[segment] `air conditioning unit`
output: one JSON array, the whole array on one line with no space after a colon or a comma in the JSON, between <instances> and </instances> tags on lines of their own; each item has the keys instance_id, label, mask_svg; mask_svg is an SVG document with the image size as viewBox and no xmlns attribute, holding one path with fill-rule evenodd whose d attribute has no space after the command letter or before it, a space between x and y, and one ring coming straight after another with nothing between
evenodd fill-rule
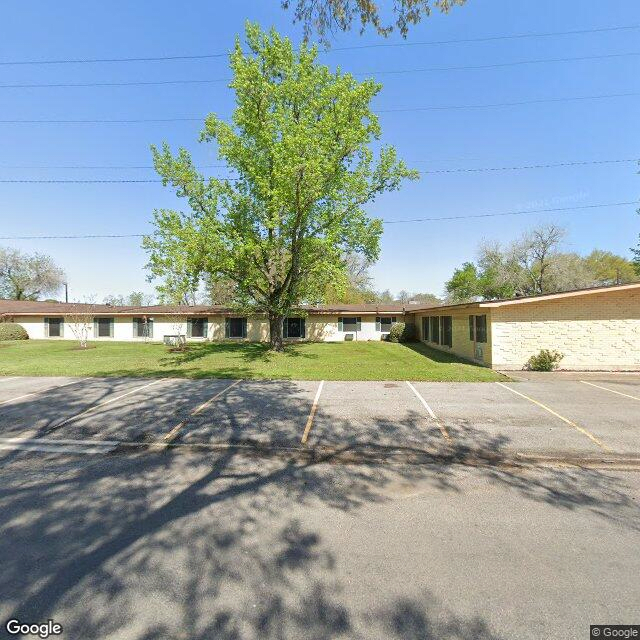
<instances>
[{"instance_id":1,"label":"air conditioning unit","mask_svg":"<svg viewBox=\"0 0 640 640\"><path fill-rule=\"evenodd\" d=\"M346 333L344 337L344 340L347 341L353 341L355 336L354 337L354 333Z\"/></svg>"}]
</instances>

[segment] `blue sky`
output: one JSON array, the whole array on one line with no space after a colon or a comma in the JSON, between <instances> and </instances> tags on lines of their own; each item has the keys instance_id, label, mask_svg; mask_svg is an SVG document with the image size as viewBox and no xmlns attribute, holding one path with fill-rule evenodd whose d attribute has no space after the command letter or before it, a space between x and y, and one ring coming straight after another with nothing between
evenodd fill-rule
<instances>
[{"instance_id":1,"label":"blue sky","mask_svg":"<svg viewBox=\"0 0 640 640\"><path fill-rule=\"evenodd\" d=\"M640 56L513 66L492 69L386 74L376 72L433 67L486 65L525 60L640 53L639 29L611 32L466 43L375 48L324 53L321 61L354 72L369 72L385 85L373 107L380 110L432 106L467 105L640 92ZM384 141L394 145L411 166L423 170L495 167L640 157L639 96L502 107L381 113ZM158 56L227 52L248 18L300 40L302 30L275 0L131 3L123 0L106 3L68 2L7 3L0 26L0 61ZM381 259L372 271L378 289L440 292L454 268L474 256L477 244L484 239L512 240L533 224L556 221L569 229L565 249L585 253L596 247L627 255L637 241L640 219L632 205L571 212L388 225L383 238ZM465 215L638 200L640 186L637 163L612 164L520 171L428 174L396 193L385 195L370 207L370 213L386 220ZM48 169L30 167L87 166L150 166L149 144L165 141L191 149L199 163L215 164L215 149L197 143L200 122L128 124L0 124L0 179L139 179L156 177L151 169ZM177 206L171 191L157 184L0 184L0 236L148 232L153 208ZM228 116L233 98L224 82L206 84L114 87L36 88L0 88L0 119L120 119L202 117L212 111ZM411 30L406 43L640 25L640 4L635 0L617 0L605 4L591 0L516 2L470 0L446 16L435 14ZM0 244L49 253L67 272L72 299L154 289L145 279L145 255L137 238L76 240L0 240ZM0 66L0 84L75 83L227 78L229 74L225 57L193 61ZM333 47L404 42L397 34L383 40L371 32L362 36L356 31L336 36Z\"/></svg>"}]
</instances>

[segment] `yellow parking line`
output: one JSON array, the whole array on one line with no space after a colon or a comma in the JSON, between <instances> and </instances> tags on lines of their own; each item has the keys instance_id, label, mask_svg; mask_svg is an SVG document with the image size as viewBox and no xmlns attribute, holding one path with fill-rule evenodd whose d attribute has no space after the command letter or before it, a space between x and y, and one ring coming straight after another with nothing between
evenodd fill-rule
<instances>
[{"instance_id":1,"label":"yellow parking line","mask_svg":"<svg viewBox=\"0 0 640 640\"><path fill-rule=\"evenodd\" d=\"M9 399L2 401L0 401L0 405L23 399L29 397L50 391L56 390L74 383L82 381L81 379L79 380L77 379L63 384L50 387Z\"/></svg>"},{"instance_id":2,"label":"yellow parking line","mask_svg":"<svg viewBox=\"0 0 640 640\"><path fill-rule=\"evenodd\" d=\"M423 405L426 409L430 416L435 422L444 438L448 441L451 441L451 437L448 432L446 428L440 421L426 401L410 382L406 380L406 383Z\"/></svg>"},{"instance_id":3,"label":"yellow parking line","mask_svg":"<svg viewBox=\"0 0 640 640\"><path fill-rule=\"evenodd\" d=\"M640 401L640 397L638 397L620 392L616 390L611 389L589 382L581 380L580 382L584 384L599 388L600 389L608 391L612 393L632 399Z\"/></svg>"},{"instance_id":4,"label":"yellow parking line","mask_svg":"<svg viewBox=\"0 0 640 640\"><path fill-rule=\"evenodd\" d=\"M68 418L61 422L56 424L54 428L59 428L99 408L121 399L139 391L164 381L164 379L159 379L152 382L134 389L126 393L97 404L90 407L84 411Z\"/></svg>"},{"instance_id":5,"label":"yellow parking line","mask_svg":"<svg viewBox=\"0 0 640 640\"><path fill-rule=\"evenodd\" d=\"M561 415L542 403L511 388L500 382L496 382L496 384L508 390L513 393L522 397L542 408L549 412L587 437L598 446L604 450L611 452L612 450L595 436L585 429L567 418Z\"/></svg>"},{"instance_id":6,"label":"yellow parking line","mask_svg":"<svg viewBox=\"0 0 640 640\"><path fill-rule=\"evenodd\" d=\"M301 444L306 444L308 437L310 431L312 426L314 417L317 410L318 403L324 384L324 380L322 380L317 390L305 427L301 440Z\"/></svg>"},{"instance_id":7,"label":"yellow parking line","mask_svg":"<svg viewBox=\"0 0 640 640\"><path fill-rule=\"evenodd\" d=\"M239 379L227 386L212 397L194 409L189 415L189 417L183 420L173 427L163 438L163 443L170 443L175 440L180 430L187 424L190 419L203 411L230 389L243 381Z\"/></svg>"}]
</instances>

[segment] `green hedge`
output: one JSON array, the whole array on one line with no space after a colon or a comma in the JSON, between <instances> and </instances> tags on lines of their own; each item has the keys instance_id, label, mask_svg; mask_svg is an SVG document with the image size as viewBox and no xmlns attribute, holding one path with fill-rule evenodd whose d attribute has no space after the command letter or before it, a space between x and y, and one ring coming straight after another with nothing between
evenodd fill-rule
<instances>
[{"instance_id":1,"label":"green hedge","mask_svg":"<svg viewBox=\"0 0 640 640\"><path fill-rule=\"evenodd\" d=\"M25 340L29 338L27 331L20 325L15 323L0 323L0 341L7 340Z\"/></svg>"},{"instance_id":2,"label":"green hedge","mask_svg":"<svg viewBox=\"0 0 640 640\"><path fill-rule=\"evenodd\" d=\"M527 362L525 366L526 369L534 371L544 371L548 372L557 369L561 360L563 359L564 355L557 351L543 349L536 355L532 355Z\"/></svg>"},{"instance_id":3,"label":"green hedge","mask_svg":"<svg viewBox=\"0 0 640 640\"><path fill-rule=\"evenodd\" d=\"M397 322L391 326L387 339L390 342L410 342L416 340L416 334L415 325L411 323Z\"/></svg>"}]
</instances>

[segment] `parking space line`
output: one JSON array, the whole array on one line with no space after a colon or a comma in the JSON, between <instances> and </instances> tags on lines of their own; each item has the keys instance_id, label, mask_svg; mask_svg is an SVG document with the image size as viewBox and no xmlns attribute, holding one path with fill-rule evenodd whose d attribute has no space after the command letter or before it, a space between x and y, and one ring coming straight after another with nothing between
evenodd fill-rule
<instances>
[{"instance_id":1,"label":"parking space line","mask_svg":"<svg viewBox=\"0 0 640 640\"><path fill-rule=\"evenodd\" d=\"M32 396L47 392L47 391L56 390L74 383L81 382L83 379L76 379L61 385L50 387L19 396L2 401L0 401L0 405L8 403Z\"/></svg>"},{"instance_id":2,"label":"parking space line","mask_svg":"<svg viewBox=\"0 0 640 640\"><path fill-rule=\"evenodd\" d=\"M315 396L313 402L305 427L301 440L301 444L306 444L313 422L315 414L317 410L319 400L324 384L324 380L322 380L319 385Z\"/></svg>"},{"instance_id":3,"label":"parking space line","mask_svg":"<svg viewBox=\"0 0 640 640\"><path fill-rule=\"evenodd\" d=\"M230 389L243 381L239 379L227 386L212 397L194 409L189 415L189 417L183 420L173 427L163 438L163 443L171 443L177 436L180 430L187 424L190 419L203 411Z\"/></svg>"},{"instance_id":4,"label":"parking space line","mask_svg":"<svg viewBox=\"0 0 640 640\"><path fill-rule=\"evenodd\" d=\"M99 408L121 399L165 380L167 380L162 378L136 388L126 393L97 404L92 406L78 414L74 415L55 425L54 428L59 428Z\"/></svg>"},{"instance_id":5,"label":"parking space line","mask_svg":"<svg viewBox=\"0 0 640 640\"><path fill-rule=\"evenodd\" d=\"M611 389L589 382L581 380L580 382L584 384L599 388L600 389L608 391L608 392L622 396L639 401L640 401L640 397L638 397L628 394L623 393L616 390Z\"/></svg>"},{"instance_id":6,"label":"parking space line","mask_svg":"<svg viewBox=\"0 0 640 640\"><path fill-rule=\"evenodd\" d=\"M426 409L430 416L438 427L444 438L448 441L452 440L450 435L444 424L442 424L426 401L413 385L407 380L406 383L416 396Z\"/></svg>"},{"instance_id":7,"label":"parking space line","mask_svg":"<svg viewBox=\"0 0 640 640\"><path fill-rule=\"evenodd\" d=\"M603 443L595 436L587 430L565 417L561 415L542 403L524 394L511 388L500 382L494 383L529 401L544 409L581 433L587 437L598 446L604 450L610 452L613 450Z\"/></svg>"},{"instance_id":8,"label":"parking space line","mask_svg":"<svg viewBox=\"0 0 640 640\"><path fill-rule=\"evenodd\" d=\"M14 438L0 438L0 451L26 451L64 454L62 453L90 454L108 453L117 447L120 443L116 441L96 440L65 440Z\"/></svg>"}]
</instances>

